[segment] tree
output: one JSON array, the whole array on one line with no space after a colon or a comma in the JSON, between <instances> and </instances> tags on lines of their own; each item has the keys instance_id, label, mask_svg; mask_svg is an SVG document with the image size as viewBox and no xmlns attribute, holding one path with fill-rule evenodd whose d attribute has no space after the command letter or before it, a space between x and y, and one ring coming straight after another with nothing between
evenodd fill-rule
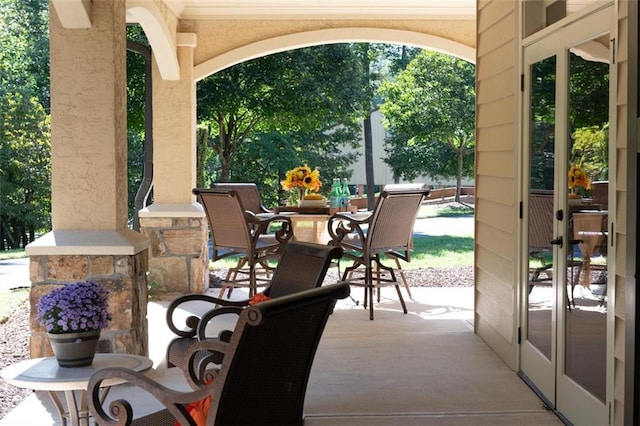
<instances>
[{"instance_id":1,"label":"tree","mask_svg":"<svg viewBox=\"0 0 640 426\"><path fill-rule=\"evenodd\" d=\"M48 111L49 107L48 4L36 0L14 1L0 0L0 249L21 248L35 239L37 233L50 229L50 139Z\"/></svg>"},{"instance_id":2,"label":"tree","mask_svg":"<svg viewBox=\"0 0 640 426\"><path fill-rule=\"evenodd\" d=\"M398 76L396 81L389 81L382 84L380 91L385 101L381 106L381 110L385 116L386 123L392 134L385 144L385 149L389 155L386 161L398 175L410 178L418 174L456 178L456 201L460 202L460 191L462 177L473 175L473 164L475 141L475 70L472 64L452 56L426 50L419 53Z\"/></svg>"},{"instance_id":3,"label":"tree","mask_svg":"<svg viewBox=\"0 0 640 426\"><path fill-rule=\"evenodd\" d=\"M256 182L259 188L265 205L270 206L277 205L286 195L282 189L280 183L287 171L295 167L306 164L320 171L323 184L320 192L328 195L333 177L350 177L347 171L350 165L356 160L357 154L353 152L347 153L343 152L342 147L349 144L358 139L359 127L355 126L342 126L329 132L314 131L283 134L275 131L268 133L256 134L244 143L237 155L242 161L235 162L233 173L237 181Z\"/></svg>"},{"instance_id":4,"label":"tree","mask_svg":"<svg viewBox=\"0 0 640 426\"><path fill-rule=\"evenodd\" d=\"M333 44L289 51L260 58L239 64L205 78L198 85L198 119L210 125L212 149L218 154L221 168L219 176L221 181L229 181L238 155L244 151L243 144L260 139L259 135L270 135L279 134L289 141L287 158L297 157L300 161L312 162L307 155L291 155L298 149L305 150L318 142L320 134L333 131L339 126L353 127L357 119L368 106L360 83L361 67L350 45L344 44ZM254 152L246 160L257 157ZM282 178L286 170L279 169Z\"/></svg>"}]
</instances>

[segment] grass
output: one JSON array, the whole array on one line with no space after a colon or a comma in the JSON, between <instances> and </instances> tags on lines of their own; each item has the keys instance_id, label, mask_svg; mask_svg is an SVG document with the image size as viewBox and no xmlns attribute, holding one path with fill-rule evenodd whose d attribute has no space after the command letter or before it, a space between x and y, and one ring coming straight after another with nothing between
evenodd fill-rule
<instances>
[{"instance_id":1,"label":"grass","mask_svg":"<svg viewBox=\"0 0 640 426\"><path fill-rule=\"evenodd\" d=\"M467 206L462 204L456 205L448 204L444 206L433 204L422 205L419 211L417 218L422 219L440 217L462 217L471 216L475 213L473 207Z\"/></svg>"},{"instance_id":2,"label":"grass","mask_svg":"<svg viewBox=\"0 0 640 426\"><path fill-rule=\"evenodd\" d=\"M27 300L29 296L29 289L25 288L23 289L19 289L8 292L3 292L0 296L0 324L4 324L17 307Z\"/></svg>"},{"instance_id":3,"label":"grass","mask_svg":"<svg viewBox=\"0 0 640 426\"><path fill-rule=\"evenodd\" d=\"M18 249L14 250L0 251L0 260L7 260L12 259L23 258L27 257L24 249Z\"/></svg>"},{"instance_id":4,"label":"grass","mask_svg":"<svg viewBox=\"0 0 640 426\"><path fill-rule=\"evenodd\" d=\"M416 235L414 238L414 250L411 255L410 263L402 262L402 269L449 268L464 266L472 266L474 259L474 240L473 236L456 236L444 235L440 236L422 235ZM210 270L216 270L227 269L236 265L237 261L237 257L231 257L214 262L210 262Z\"/></svg>"},{"instance_id":5,"label":"grass","mask_svg":"<svg viewBox=\"0 0 640 426\"><path fill-rule=\"evenodd\" d=\"M454 236L434 236L427 235L414 237L414 250L411 256L411 262L402 265L403 269L438 268L447 268L473 265L474 241L474 237Z\"/></svg>"}]
</instances>

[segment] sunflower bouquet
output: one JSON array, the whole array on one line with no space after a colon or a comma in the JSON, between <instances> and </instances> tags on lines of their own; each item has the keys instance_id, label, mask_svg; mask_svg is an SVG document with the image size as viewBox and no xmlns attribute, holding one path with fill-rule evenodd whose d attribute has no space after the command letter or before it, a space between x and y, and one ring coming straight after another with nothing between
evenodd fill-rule
<instances>
[{"instance_id":1,"label":"sunflower bouquet","mask_svg":"<svg viewBox=\"0 0 640 426\"><path fill-rule=\"evenodd\" d=\"M299 196L297 200L302 200L307 191L317 192L322 185L322 181L320 179L320 173L318 169L311 169L308 165L303 165L287 171L285 179L281 181L281 185L284 190L291 191L296 191Z\"/></svg>"},{"instance_id":2,"label":"sunflower bouquet","mask_svg":"<svg viewBox=\"0 0 640 426\"><path fill-rule=\"evenodd\" d=\"M571 164L568 174L568 187L572 190L573 198L579 198L579 195L577 193L578 188L582 188L585 190L589 190L591 187L591 181L584 170L579 165Z\"/></svg>"}]
</instances>

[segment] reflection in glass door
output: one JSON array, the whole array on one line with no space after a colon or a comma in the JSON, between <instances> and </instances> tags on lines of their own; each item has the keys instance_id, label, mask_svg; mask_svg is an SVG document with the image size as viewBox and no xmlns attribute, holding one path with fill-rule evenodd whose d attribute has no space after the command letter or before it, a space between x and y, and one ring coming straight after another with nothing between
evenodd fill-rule
<instances>
[{"instance_id":1,"label":"reflection in glass door","mask_svg":"<svg viewBox=\"0 0 640 426\"><path fill-rule=\"evenodd\" d=\"M569 67L567 167L568 171L567 184L569 254L575 267L567 278L570 290L564 316L564 368L566 376L580 385L596 398L604 403L606 399L606 361L608 217L609 87L609 34L605 34L569 49Z\"/></svg>"},{"instance_id":2,"label":"reflection in glass door","mask_svg":"<svg viewBox=\"0 0 640 426\"><path fill-rule=\"evenodd\" d=\"M607 335L610 328L607 281L612 265L608 258L612 250L608 236L610 219L608 198L609 184L610 63L609 9L604 9L529 46L525 51L525 96L527 108L524 126L527 144L525 165L524 236L527 242L524 257L524 309L521 348L521 374L549 404L574 424L608 424L607 405L611 398L607 373Z\"/></svg>"},{"instance_id":3,"label":"reflection in glass door","mask_svg":"<svg viewBox=\"0 0 640 426\"><path fill-rule=\"evenodd\" d=\"M552 311L555 294L553 287L553 256L554 224L553 213L554 209L555 155L555 103L556 57L552 56L537 62L531 66L531 116L529 136L529 180L528 243L529 273L527 333L526 337L539 352L551 362L552 356Z\"/></svg>"}]
</instances>

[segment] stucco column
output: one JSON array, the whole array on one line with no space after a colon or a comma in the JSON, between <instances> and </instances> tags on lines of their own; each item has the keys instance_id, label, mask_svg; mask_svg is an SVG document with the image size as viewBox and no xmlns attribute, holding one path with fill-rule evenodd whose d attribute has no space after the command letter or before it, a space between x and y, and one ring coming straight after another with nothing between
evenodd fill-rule
<instances>
[{"instance_id":1,"label":"stucco column","mask_svg":"<svg viewBox=\"0 0 640 426\"><path fill-rule=\"evenodd\" d=\"M196 44L195 34L178 33L176 37L177 57L180 69L180 79L176 81L163 80L154 59L153 74L153 108L154 162L153 192L154 204L139 212L141 232L150 238L151 245L149 263L150 270L149 279L151 287L161 292L184 293L203 292L208 286L208 253L207 242L208 228L203 210L192 195L196 174L196 87L194 79L194 51Z\"/></svg>"},{"instance_id":2,"label":"stucco column","mask_svg":"<svg viewBox=\"0 0 640 426\"><path fill-rule=\"evenodd\" d=\"M86 15L81 26L64 27L59 19L54 2L50 3L52 183L52 231L30 244L26 250L30 257L31 295L31 356L42 356L50 353L44 329L35 321L36 305L41 295L56 287L80 280L94 280L102 283L110 290L109 302L114 321L101 335L101 351L147 354L147 326L146 322L147 288L146 278L148 238L127 228L127 142L126 119L126 0L93 1L77 11Z\"/></svg>"}]
</instances>

